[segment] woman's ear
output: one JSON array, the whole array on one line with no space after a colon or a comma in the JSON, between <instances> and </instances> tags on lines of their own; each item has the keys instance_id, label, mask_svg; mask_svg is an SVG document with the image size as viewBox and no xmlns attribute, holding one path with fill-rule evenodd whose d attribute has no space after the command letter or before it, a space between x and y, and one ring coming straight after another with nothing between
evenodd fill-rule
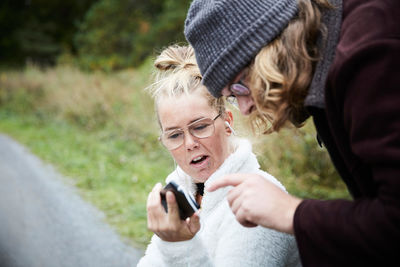
<instances>
[{"instance_id":1,"label":"woman's ear","mask_svg":"<svg viewBox=\"0 0 400 267\"><path fill-rule=\"evenodd\" d=\"M225 116L224 121L227 131L228 134L229 132L229 135L233 133L235 134L233 128L232 129L233 125L233 115L231 111L226 111L226 112Z\"/></svg>"}]
</instances>

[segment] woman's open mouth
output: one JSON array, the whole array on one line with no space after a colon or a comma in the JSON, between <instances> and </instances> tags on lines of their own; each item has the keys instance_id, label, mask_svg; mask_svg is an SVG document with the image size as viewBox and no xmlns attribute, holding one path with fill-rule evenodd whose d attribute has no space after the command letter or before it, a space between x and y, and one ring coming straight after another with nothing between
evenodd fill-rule
<instances>
[{"instance_id":1,"label":"woman's open mouth","mask_svg":"<svg viewBox=\"0 0 400 267\"><path fill-rule=\"evenodd\" d=\"M209 159L209 156L205 155L201 155L203 156L199 156L193 159L190 163L190 165L194 167L199 168L205 167L208 163Z\"/></svg>"}]
</instances>

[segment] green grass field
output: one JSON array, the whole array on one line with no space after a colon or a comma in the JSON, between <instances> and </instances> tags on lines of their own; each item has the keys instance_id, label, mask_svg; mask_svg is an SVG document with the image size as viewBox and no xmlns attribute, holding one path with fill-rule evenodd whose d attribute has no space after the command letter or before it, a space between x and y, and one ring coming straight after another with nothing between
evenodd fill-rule
<instances>
[{"instance_id":1,"label":"green grass field","mask_svg":"<svg viewBox=\"0 0 400 267\"><path fill-rule=\"evenodd\" d=\"M163 182L166 176L173 168L173 162L168 153L157 141L158 130L152 101L143 89L151 83L152 62L148 61L141 68L111 74L97 73L84 73L72 67L61 66L45 70L30 65L23 71L3 71L0 75L0 131L9 135L23 144L45 161L53 165L79 188L82 196L105 213L109 223L117 229L120 234L142 248L147 244L152 233L146 229L146 201L148 193L156 182ZM349 197L344 185L340 181L324 149L319 148L315 140L315 133L311 123L307 123L303 130L284 130L276 135L252 137L262 167L274 175L287 187L288 191L300 197L315 197L324 199ZM247 128L240 115L234 112L236 120L235 126L241 135L248 135Z\"/></svg>"},{"instance_id":2,"label":"green grass field","mask_svg":"<svg viewBox=\"0 0 400 267\"><path fill-rule=\"evenodd\" d=\"M6 133L28 147L34 153L45 161L57 167L60 172L70 178L79 189L83 197L105 212L108 221L118 229L119 233L141 246L147 243L151 233L146 230L146 214L145 209L147 194L156 182L162 182L173 166L172 161L168 158L168 154L161 151L157 153L152 152L157 143L150 144L144 147L132 140L122 138L106 131L88 132L62 121L50 121L42 122L33 116L28 116L13 115L6 112L0 111L0 131Z\"/></svg>"}]
</instances>

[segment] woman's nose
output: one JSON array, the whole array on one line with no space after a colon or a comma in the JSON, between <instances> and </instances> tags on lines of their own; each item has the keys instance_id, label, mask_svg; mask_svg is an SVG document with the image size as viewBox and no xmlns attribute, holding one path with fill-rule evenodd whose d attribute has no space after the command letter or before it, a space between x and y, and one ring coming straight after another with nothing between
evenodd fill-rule
<instances>
[{"instance_id":1,"label":"woman's nose","mask_svg":"<svg viewBox=\"0 0 400 267\"><path fill-rule=\"evenodd\" d=\"M254 107L254 101L251 95L247 95L249 96L238 96L236 97L240 112L244 115L249 115L252 111Z\"/></svg>"},{"instance_id":2,"label":"woman's nose","mask_svg":"<svg viewBox=\"0 0 400 267\"><path fill-rule=\"evenodd\" d=\"M184 138L184 144L186 149L191 150L198 146L198 144L197 140L193 135L188 132L186 132Z\"/></svg>"}]
</instances>

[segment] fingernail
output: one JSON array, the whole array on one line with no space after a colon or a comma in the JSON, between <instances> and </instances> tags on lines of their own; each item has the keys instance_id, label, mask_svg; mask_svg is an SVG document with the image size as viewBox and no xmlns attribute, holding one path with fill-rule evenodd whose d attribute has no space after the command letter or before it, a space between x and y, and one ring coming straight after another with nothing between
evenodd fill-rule
<instances>
[{"instance_id":1,"label":"fingernail","mask_svg":"<svg viewBox=\"0 0 400 267\"><path fill-rule=\"evenodd\" d=\"M172 200L174 193L173 193L169 191L165 193L167 194L166 195L169 200Z\"/></svg>"}]
</instances>

